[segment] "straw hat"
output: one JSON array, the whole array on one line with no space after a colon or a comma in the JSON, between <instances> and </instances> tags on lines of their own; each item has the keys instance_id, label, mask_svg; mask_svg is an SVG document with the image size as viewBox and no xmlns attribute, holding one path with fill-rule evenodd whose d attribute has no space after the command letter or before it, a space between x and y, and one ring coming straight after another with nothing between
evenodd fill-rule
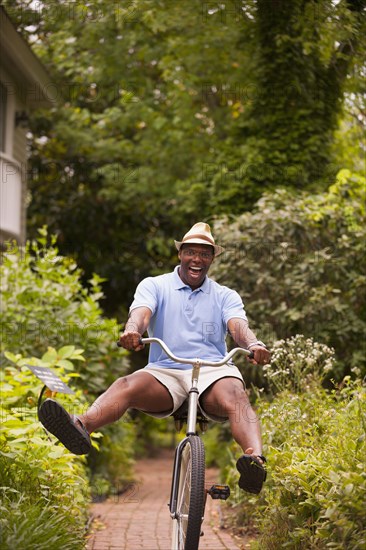
<instances>
[{"instance_id":1,"label":"straw hat","mask_svg":"<svg viewBox=\"0 0 366 550\"><path fill-rule=\"evenodd\" d=\"M214 249L214 255L217 256L223 252L224 248L218 245L216 245L213 236L212 237L210 226L207 224L202 222L198 222L186 233L181 241L174 241L176 247L178 252L183 244L198 244L211 245Z\"/></svg>"}]
</instances>

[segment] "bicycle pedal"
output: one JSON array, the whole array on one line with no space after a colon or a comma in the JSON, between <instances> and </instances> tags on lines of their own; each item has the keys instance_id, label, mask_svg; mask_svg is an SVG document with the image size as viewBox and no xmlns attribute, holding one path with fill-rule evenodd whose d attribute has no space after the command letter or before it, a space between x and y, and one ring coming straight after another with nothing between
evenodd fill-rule
<instances>
[{"instance_id":1,"label":"bicycle pedal","mask_svg":"<svg viewBox=\"0 0 366 550\"><path fill-rule=\"evenodd\" d=\"M212 499L217 499L226 500L230 495L230 490L229 486L225 485L221 485L215 484L206 492L211 496Z\"/></svg>"}]
</instances>

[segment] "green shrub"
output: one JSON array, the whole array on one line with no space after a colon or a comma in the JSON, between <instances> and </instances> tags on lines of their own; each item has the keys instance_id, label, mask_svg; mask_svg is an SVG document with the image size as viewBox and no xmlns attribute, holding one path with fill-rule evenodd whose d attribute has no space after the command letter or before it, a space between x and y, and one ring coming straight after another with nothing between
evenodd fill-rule
<instances>
[{"instance_id":1,"label":"green shrub","mask_svg":"<svg viewBox=\"0 0 366 550\"><path fill-rule=\"evenodd\" d=\"M0 458L1 514L1 531L0 546L5 549L22 548L82 548L89 498L89 485L86 473L85 459L71 454L52 437L47 436L37 418L37 399L43 384L35 376L26 365L43 366L51 367L64 380L75 376L73 361L83 361L82 351L70 346L57 350L50 348L40 360L7 353L1 373L2 399L0 409L1 420L0 441ZM77 410L82 410L87 403L79 389L72 398L65 395L62 399Z\"/></svg>"},{"instance_id":2,"label":"green shrub","mask_svg":"<svg viewBox=\"0 0 366 550\"><path fill-rule=\"evenodd\" d=\"M77 376L73 380L74 385L82 391L85 397L84 409L119 376L126 374L129 368L128 353L117 348L118 324L116 320L103 317L99 301L104 297L101 288L102 279L95 274L86 289L82 282L81 273L73 259L61 256L55 244L55 237L49 237L44 227L39 232L39 237L37 241L27 243L24 248L9 244L3 255L3 261L0 267L2 300L1 305L1 355L6 349L16 355L20 351L24 354L36 356L42 355L49 349L46 360L57 366L62 366L69 372L70 365L66 350L73 347L84 349L84 360L76 363ZM134 445L133 426L126 424L122 426L114 425L106 429L108 436L101 439L100 450L101 456L97 459L90 459L91 478L107 476L103 483L108 486L116 484L120 486L131 477L131 468ZM58 358L54 348L63 346L63 356ZM76 402L69 400L67 408L72 413ZM121 442L126 439L129 443L121 449Z\"/></svg>"},{"instance_id":3,"label":"green shrub","mask_svg":"<svg viewBox=\"0 0 366 550\"><path fill-rule=\"evenodd\" d=\"M253 547L263 550L286 548L304 550L330 548L356 550L364 547L366 539L364 496L366 488L365 458L366 398L366 388L359 380L351 382L350 377L345 378L340 386L328 392L320 386L323 368L315 362L321 353L326 366L331 367L332 354L329 350L297 336L286 343L279 343L276 359L280 386L275 384L276 391L281 390L270 403L264 396L256 402L262 426L265 454L268 460L268 478L263 491L259 497L250 497L236 488L238 475L235 467L234 458L239 450L236 444L231 444L230 455L233 459L225 468L226 478L235 491L231 503L235 508L237 524L243 529L258 528L259 536ZM292 366L296 370L304 359L311 370L303 378L291 377ZM302 341L303 345L301 361L284 352ZM276 380L276 365L272 365L271 380ZM279 361L281 354L284 365Z\"/></svg>"},{"instance_id":4,"label":"green shrub","mask_svg":"<svg viewBox=\"0 0 366 550\"><path fill-rule=\"evenodd\" d=\"M115 378L128 371L129 365L126 352L117 349L118 325L116 320L103 317L99 301L103 299L101 287L102 279L95 274L86 289L82 284L81 273L73 259L60 256L54 237L48 237L46 229L41 229L38 241L28 242L24 248L9 244L3 256L0 268L2 301L1 302L1 353L5 349L14 353L22 352L27 355L41 356L50 346L56 348L68 344L85 349L85 362L79 364L80 384L86 392L96 395L105 390Z\"/></svg>"},{"instance_id":5,"label":"green shrub","mask_svg":"<svg viewBox=\"0 0 366 550\"><path fill-rule=\"evenodd\" d=\"M233 221L226 219L218 220L215 226L215 237L227 250L212 267L212 275L221 283L236 289L244 299L250 320L259 337L269 343L296 334L304 334L335 349L337 359L333 374L339 380L354 367L361 368L365 374L366 291L365 260L366 225L365 220L365 179L344 170L339 173L336 183L330 187L327 193L317 194L296 194L283 190L263 196L258 202L254 211L240 216Z\"/></svg>"},{"instance_id":6,"label":"green shrub","mask_svg":"<svg viewBox=\"0 0 366 550\"><path fill-rule=\"evenodd\" d=\"M24 248L9 244L3 255L0 267L1 285L1 352L4 399L1 407L6 419L4 424L0 450L6 477L1 485L11 489L11 495L21 503L23 508L29 504L30 512L40 506L37 497L41 486L50 487L48 492L57 497L61 515L70 516L70 505L67 487L73 487L72 478L78 467L86 495L80 503L77 496L72 498L75 505L75 517L81 515L84 521L88 502L89 486L85 471L89 474L93 494L109 493L129 483L132 475L132 460L135 444L134 427L129 423L118 423L105 428L105 437L100 438L99 455L94 449L88 461L76 459L60 446L50 449L49 442L40 436L40 425L37 419L35 403L42 386L33 374L23 366L25 361L19 353L36 357L42 356L43 363L68 374L77 390L76 396L58 396L70 413L84 412L90 403L118 377L126 373L129 368L128 354L117 348L118 328L117 320L103 317L99 302L103 297L101 289L102 279L94 275L87 288L82 284L81 273L72 259L60 256L53 237L48 237L46 229L41 229L37 242L28 242ZM65 486L65 507L60 491L52 486L53 480L56 484ZM53 502L50 511L44 517L53 517ZM12 528L9 523L6 533L10 533ZM41 501L43 507L47 508L47 502ZM18 487L24 483L24 492ZM85 350L81 357L80 349ZM17 429L20 435L15 437Z\"/></svg>"},{"instance_id":7,"label":"green shrub","mask_svg":"<svg viewBox=\"0 0 366 550\"><path fill-rule=\"evenodd\" d=\"M114 424L106 426L99 431L103 434L102 444L98 450L93 449L88 456L88 464L91 470L90 477L91 490L93 499L100 500L111 494L117 494L123 491L133 480L133 469L134 462L133 457L136 451L136 442L135 427L129 420L128 415L118 422Z\"/></svg>"}]
</instances>

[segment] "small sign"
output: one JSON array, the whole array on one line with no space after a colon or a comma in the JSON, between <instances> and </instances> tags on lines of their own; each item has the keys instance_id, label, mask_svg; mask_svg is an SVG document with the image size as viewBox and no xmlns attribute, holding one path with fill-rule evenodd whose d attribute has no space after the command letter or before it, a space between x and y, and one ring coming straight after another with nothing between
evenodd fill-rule
<instances>
[{"instance_id":1,"label":"small sign","mask_svg":"<svg viewBox=\"0 0 366 550\"><path fill-rule=\"evenodd\" d=\"M52 391L67 394L74 394L74 391L70 388L52 371L47 367L40 367L32 366L26 365L35 375L38 378Z\"/></svg>"}]
</instances>

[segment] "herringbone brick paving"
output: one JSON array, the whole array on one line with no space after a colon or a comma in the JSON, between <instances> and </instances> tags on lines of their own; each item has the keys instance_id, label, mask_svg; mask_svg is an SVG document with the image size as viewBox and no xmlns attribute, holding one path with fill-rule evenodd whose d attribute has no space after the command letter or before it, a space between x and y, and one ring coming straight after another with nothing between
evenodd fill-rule
<instances>
[{"instance_id":1,"label":"herringbone brick paving","mask_svg":"<svg viewBox=\"0 0 366 550\"><path fill-rule=\"evenodd\" d=\"M91 535L87 546L87 550L171 550L171 532L173 523L170 518L168 506L173 459L173 452L164 452L160 457L140 460L136 466L136 481L127 492L117 497L112 498L102 503L93 504L91 511L94 518ZM214 501L208 496L203 527L204 536L200 540L200 550L241 550L248 547L245 540L235 538L225 529L220 529L220 501ZM206 483L208 487L217 481L217 472L211 469L206 472Z\"/></svg>"}]
</instances>

